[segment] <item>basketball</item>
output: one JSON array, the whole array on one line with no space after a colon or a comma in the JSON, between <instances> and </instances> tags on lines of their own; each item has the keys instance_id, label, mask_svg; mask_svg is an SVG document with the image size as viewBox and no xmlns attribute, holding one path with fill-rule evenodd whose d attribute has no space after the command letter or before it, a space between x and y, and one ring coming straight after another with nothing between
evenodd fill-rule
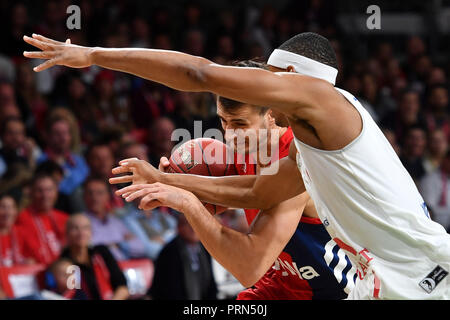
<instances>
[{"instance_id":1,"label":"basketball","mask_svg":"<svg viewBox=\"0 0 450 320\"><path fill-rule=\"evenodd\" d=\"M173 152L169 160L170 164L168 172L200 175L207 176L221 176L236 175L237 173L233 161L233 155L225 144L218 140L209 138L197 138L184 143ZM208 203L204 203L205 207L213 214L218 214L228 209L226 208Z\"/></svg>"}]
</instances>

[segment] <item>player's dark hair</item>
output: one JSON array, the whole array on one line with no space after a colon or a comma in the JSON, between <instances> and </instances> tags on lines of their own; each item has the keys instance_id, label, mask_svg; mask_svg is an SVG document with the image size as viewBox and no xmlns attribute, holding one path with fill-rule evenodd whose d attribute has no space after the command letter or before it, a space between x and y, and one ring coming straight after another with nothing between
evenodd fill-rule
<instances>
[{"instance_id":1,"label":"player's dark hair","mask_svg":"<svg viewBox=\"0 0 450 320\"><path fill-rule=\"evenodd\" d=\"M226 113L234 113L245 104L241 102L220 96L217 96L218 101ZM244 60L242 61L236 61L230 64L233 66L242 67L258 68L268 70L268 66L264 63L259 62L252 60ZM261 115L263 115L270 109L267 107L261 107L257 106L258 110Z\"/></svg>"},{"instance_id":2,"label":"player's dark hair","mask_svg":"<svg viewBox=\"0 0 450 320\"><path fill-rule=\"evenodd\" d=\"M338 69L338 65L336 56L335 52L328 39L318 34L311 32L304 32L306 33L301 33L293 37L286 41L277 48L279 49L298 54L327 65Z\"/></svg>"}]
</instances>

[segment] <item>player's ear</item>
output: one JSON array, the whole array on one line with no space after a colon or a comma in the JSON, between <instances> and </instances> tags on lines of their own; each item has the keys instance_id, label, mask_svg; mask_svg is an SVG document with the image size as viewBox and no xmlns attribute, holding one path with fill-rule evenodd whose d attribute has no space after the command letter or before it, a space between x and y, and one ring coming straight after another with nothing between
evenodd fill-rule
<instances>
[{"instance_id":1,"label":"player's ear","mask_svg":"<svg viewBox=\"0 0 450 320\"><path fill-rule=\"evenodd\" d=\"M276 120L273 114L272 109L268 109L265 114L264 116L270 124L275 124Z\"/></svg>"}]
</instances>

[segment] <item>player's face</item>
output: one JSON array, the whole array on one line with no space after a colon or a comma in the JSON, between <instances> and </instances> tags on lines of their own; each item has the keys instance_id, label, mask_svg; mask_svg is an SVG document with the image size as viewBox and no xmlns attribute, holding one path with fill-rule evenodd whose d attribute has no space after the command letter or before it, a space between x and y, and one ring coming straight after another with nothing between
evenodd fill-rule
<instances>
[{"instance_id":1,"label":"player's face","mask_svg":"<svg viewBox=\"0 0 450 320\"><path fill-rule=\"evenodd\" d=\"M246 154L257 151L258 145L267 141L267 137L265 137L264 131L259 131L262 129L268 129L268 125L267 114L261 114L258 109L250 105L244 105L240 107L232 112L226 112L219 102L217 105L217 114L220 119L222 127L225 132L225 140L228 145L233 145L235 150L239 153L244 153Z\"/></svg>"}]
</instances>

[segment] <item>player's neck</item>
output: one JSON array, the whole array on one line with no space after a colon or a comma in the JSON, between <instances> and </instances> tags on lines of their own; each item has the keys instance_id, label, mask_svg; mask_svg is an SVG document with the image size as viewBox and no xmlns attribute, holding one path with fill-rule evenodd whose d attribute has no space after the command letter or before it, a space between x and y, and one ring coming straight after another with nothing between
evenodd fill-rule
<instances>
[{"instance_id":1,"label":"player's neck","mask_svg":"<svg viewBox=\"0 0 450 320\"><path fill-rule=\"evenodd\" d=\"M260 158L261 154L259 147L261 146L258 146L258 151L256 155L258 169L267 167L271 165L271 162L267 163L267 158L273 159L272 158L272 151L279 152L279 140L286 132L289 129L286 127L280 127L275 124L269 128L268 133L270 130L271 134L271 135L267 137L266 150L265 155L263 152L263 157L264 159ZM275 142L278 144L278 148L275 149L277 150L273 150L271 142L272 138L272 133L276 133L277 138L279 139Z\"/></svg>"}]
</instances>

